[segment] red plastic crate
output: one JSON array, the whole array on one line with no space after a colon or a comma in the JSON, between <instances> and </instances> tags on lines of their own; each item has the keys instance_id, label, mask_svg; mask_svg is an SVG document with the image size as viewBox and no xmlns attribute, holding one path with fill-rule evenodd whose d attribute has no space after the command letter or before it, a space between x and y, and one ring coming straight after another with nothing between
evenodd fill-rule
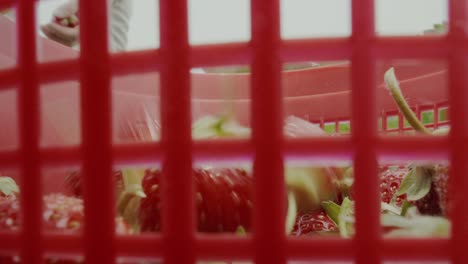
<instances>
[{"instance_id":1,"label":"red plastic crate","mask_svg":"<svg viewBox=\"0 0 468 264\"><path fill-rule=\"evenodd\" d=\"M468 263L464 248L468 235L468 207L463 201L463 194L468 188L463 172L467 170L465 143L467 134L465 102L466 98L466 2L461 0L450 1L450 29L447 36L416 37L377 37L374 33L374 4L372 0L353 1L352 37L347 38L283 41L279 33L279 1L252 1L252 42L246 43L191 47L188 43L186 0L161 1L161 49L112 55L108 53L104 2L80 1L81 35L81 55L76 54L53 43L41 39L47 62L38 62L34 1L18 0L17 46L0 39L0 89L8 93L13 85L17 92L18 113L0 116L7 138L0 138L1 145L9 143L17 136L18 145L0 153L0 164L4 167L19 168L23 218L21 234L0 234L0 250L10 251L19 250L24 263L41 263L42 253L83 253L88 263L112 263L117 255L162 257L165 263L192 263L197 259L224 259L239 258L252 259L259 263L285 263L286 259L346 259L361 263L379 263L383 259L410 260L450 260L454 263ZM377 171L377 159L394 157L450 159L454 192L461 195L455 198L452 222L455 227L450 240L382 240L379 236L379 209L376 177L368 177ZM275 197L284 197L283 157L298 155L310 158L326 157L352 160L356 174L356 237L351 240L299 240L284 235L284 219L280 217L285 207L284 202L272 203ZM215 153L227 159L254 155L255 198L256 204L254 217L255 233L245 238L231 237L208 237L196 235L191 220L194 216L191 171L193 159L208 159ZM178 188L181 192L164 192L167 204L163 212L164 229L161 236L114 237L111 165L144 162L155 158L164 158L167 189ZM376 61L394 59L436 59L448 64L447 72L443 65L431 64L418 73L404 72L410 74L401 82L405 95L415 100L411 103L420 111L450 106L452 132L447 138L409 137L379 137L376 117L398 114L391 99L382 88L376 89ZM85 227L83 237L73 236L45 235L41 232L41 181L40 168L47 166L74 165L82 164L85 180ZM149 80L136 91L132 90L135 100L153 100L160 103L161 142L112 147L112 98L129 97L127 89L133 80L124 78L111 88L112 76L149 72L159 70L159 88ZM81 111L81 145L68 147L42 147L39 141L40 117L48 109L39 102L39 86L75 78L81 82ZM252 139L247 141L224 141L191 143L191 120L198 115L191 111L192 104L201 106L199 115L216 111L225 101L211 91L221 82L231 82L241 89L233 100L238 118L252 127ZM350 137L300 139L285 141L282 134L283 114L297 114L317 123L351 121L352 129ZM249 64L252 69L252 75L190 75L190 67ZM281 73L281 63L310 60L349 60L350 64ZM336 76L349 76L348 86L338 84L331 86L335 90L304 88L303 83L320 84L330 76L344 81ZM61 137L60 129L53 127L47 135L51 141L45 144L77 143ZM59 85L44 97L51 103L70 96ZM0 29L13 31L12 24L0 17ZM3 105L13 104L14 98L6 96L0 99ZM0 1L0 9L17 2ZM130 101L119 110L125 112L131 105ZM448 80L448 92L442 90ZM91 177L92 173L108 177Z\"/></svg>"}]
</instances>

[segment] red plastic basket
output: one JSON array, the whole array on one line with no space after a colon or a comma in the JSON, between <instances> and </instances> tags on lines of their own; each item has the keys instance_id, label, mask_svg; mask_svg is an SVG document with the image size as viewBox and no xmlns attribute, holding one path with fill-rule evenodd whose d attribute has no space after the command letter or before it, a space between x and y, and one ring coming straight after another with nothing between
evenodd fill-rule
<instances>
[{"instance_id":1,"label":"red plastic basket","mask_svg":"<svg viewBox=\"0 0 468 264\"><path fill-rule=\"evenodd\" d=\"M104 2L80 1L81 35L81 55L35 36L34 1L18 0L17 46L10 39L0 40L0 105L11 112L1 114L0 121L5 126L0 138L0 163L2 167L19 170L23 219L21 233L1 233L0 251L19 251L23 263L40 263L43 253L84 254L88 263L113 263L116 256L139 256L162 257L165 263L192 263L197 259L253 259L257 263L285 263L286 259L331 260L352 260L357 263L379 263L382 259L405 260L450 260L454 263L468 263L464 248L468 235L468 209L461 196L455 198L452 222L455 227L450 240L383 240L379 235L379 208L376 176L378 160L399 157L411 159L448 159L451 163L454 192L463 194L468 188L462 172L467 171L465 143L467 133L465 103L466 39L465 0L450 1L450 29L447 36L394 38L374 36L374 4L372 0L353 1L353 37L347 38L283 41L279 33L279 1L252 1L252 42L246 43L191 47L188 43L186 0L161 1L161 49L112 55L108 54ZM326 158L352 160L356 176L356 235L354 239L303 240L285 237L282 213L286 205L279 197L284 197L284 157L300 156L312 159ZM243 237L197 235L191 221L194 217L191 171L193 160L211 159L215 156L225 159L253 157L255 184L254 234ZM143 163L164 159L167 190L178 188L178 192L163 192L167 203L163 213L164 230L160 236L143 236L115 237L111 170L113 165ZM85 193L85 226L83 236L45 235L41 229L41 183L54 180L40 177L41 168L82 165ZM419 115L425 110L435 110L434 126L441 125L436 113L450 105L452 133L447 137L379 137L377 116L383 117L383 130L389 116L400 115L390 97L375 76L381 76L389 66L395 67L405 94ZM219 112L227 102L231 104L238 120L252 127L252 139L244 141L206 141L191 143L191 120L204 114ZM161 141L112 146L119 118L133 120L141 113L134 106L144 103L154 108L151 117L161 122ZM282 119L290 113L321 124L352 122L351 136L286 140L282 137ZM190 67L249 64L253 74L222 75L218 74L190 74ZM349 60L351 63L281 73L281 63L309 60ZM443 62L418 65L396 64L389 59L439 60ZM14 24L0 17L0 28L8 37L13 35ZM219 86L233 86L236 92L229 102L221 96ZM15 2L0 1L0 9ZM40 43L42 51L40 63L36 49ZM405 129L401 115L398 132Z\"/></svg>"}]
</instances>

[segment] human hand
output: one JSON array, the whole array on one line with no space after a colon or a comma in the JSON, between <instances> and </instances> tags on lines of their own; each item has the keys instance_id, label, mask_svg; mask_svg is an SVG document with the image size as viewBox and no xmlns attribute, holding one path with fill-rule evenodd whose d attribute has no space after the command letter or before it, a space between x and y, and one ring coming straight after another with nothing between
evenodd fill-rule
<instances>
[{"instance_id":1,"label":"human hand","mask_svg":"<svg viewBox=\"0 0 468 264\"><path fill-rule=\"evenodd\" d=\"M64 45L72 47L73 46L77 44L79 39L79 26L73 28L57 24L58 23L49 23L41 26L41 31L50 39L60 43Z\"/></svg>"}]
</instances>

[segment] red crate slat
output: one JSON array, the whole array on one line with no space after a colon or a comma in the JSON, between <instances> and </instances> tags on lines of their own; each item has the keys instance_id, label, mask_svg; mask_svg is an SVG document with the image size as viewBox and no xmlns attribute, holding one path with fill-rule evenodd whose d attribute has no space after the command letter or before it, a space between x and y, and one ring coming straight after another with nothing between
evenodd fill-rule
<instances>
[{"instance_id":1,"label":"red crate slat","mask_svg":"<svg viewBox=\"0 0 468 264\"><path fill-rule=\"evenodd\" d=\"M284 213L286 208L285 193L283 154L283 117L281 77L280 44L280 14L279 0L252 0L251 5L251 23L253 60L251 65L252 69L251 84L251 115L252 139L254 146L254 162L253 166L254 184L254 215L253 213L255 251L254 258L255 263L286 263L285 236L285 220Z\"/></svg>"},{"instance_id":2,"label":"red crate slat","mask_svg":"<svg viewBox=\"0 0 468 264\"><path fill-rule=\"evenodd\" d=\"M15 150L11 150L13 151L8 151L0 152L0 167L3 169L14 169L18 168L19 163L19 159L20 155L19 156L19 151Z\"/></svg>"},{"instance_id":3,"label":"red crate slat","mask_svg":"<svg viewBox=\"0 0 468 264\"><path fill-rule=\"evenodd\" d=\"M384 132L388 130L388 123L387 121L388 117L388 113L384 111L383 111L381 115L382 129Z\"/></svg>"},{"instance_id":4,"label":"red crate slat","mask_svg":"<svg viewBox=\"0 0 468 264\"><path fill-rule=\"evenodd\" d=\"M19 80L20 72L17 68L12 68L14 69L8 69L0 71L0 81L1 79L0 86L0 91L12 89L13 86L16 85L18 80Z\"/></svg>"},{"instance_id":5,"label":"red crate slat","mask_svg":"<svg viewBox=\"0 0 468 264\"><path fill-rule=\"evenodd\" d=\"M0 3L0 10L6 9L9 8L10 8L18 1L14 0L1 0Z\"/></svg>"},{"instance_id":6,"label":"red crate slat","mask_svg":"<svg viewBox=\"0 0 468 264\"><path fill-rule=\"evenodd\" d=\"M450 256L450 240L442 239L390 239L382 241L382 255L386 260L425 261L447 260ZM353 259L355 250L352 239L334 239L330 238L320 239L303 239L289 238L287 248L289 260L327 260L348 261ZM202 235L197 238L196 250L200 259L207 260L250 260L253 254L253 242L250 238L242 237L231 237L227 235L208 236ZM120 236L116 237L117 256L134 257L141 256L155 258L161 255L162 241L161 237L152 235L141 235L137 236ZM62 253L74 255L80 255L83 249L80 237L75 235L44 234L44 251L48 254L55 254ZM19 236L13 233L2 233L0 243L1 253L13 253L20 245ZM315 250L311 256L311 247Z\"/></svg>"},{"instance_id":7,"label":"red crate slat","mask_svg":"<svg viewBox=\"0 0 468 264\"><path fill-rule=\"evenodd\" d=\"M379 137L375 144L380 159L395 160L395 158L437 160L449 159L448 137L407 136L393 137ZM287 159L300 158L310 158L329 161L334 159L340 161L352 159L353 151L353 146L351 137L324 137L293 139L286 140L284 144L284 155ZM235 160L246 161L251 160L253 156L253 146L250 141L236 140L217 140L215 141L197 141L193 143L194 160L198 162L211 161ZM154 165L162 160L162 151L160 143L147 143L134 145L118 145L113 147L114 164L119 166L134 165ZM67 148L47 148L41 150L42 165L46 167L69 166L78 166L81 148L77 147ZM0 167L7 167L12 168L17 166L18 153L14 151L0 152Z\"/></svg>"},{"instance_id":8,"label":"red crate slat","mask_svg":"<svg viewBox=\"0 0 468 264\"><path fill-rule=\"evenodd\" d=\"M404 118L402 114L400 112L398 115L398 130L400 133L400 135L402 135L404 130Z\"/></svg>"},{"instance_id":9,"label":"red crate slat","mask_svg":"<svg viewBox=\"0 0 468 264\"><path fill-rule=\"evenodd\" d=\"M328 261L332 260L336 261L345 260L352 260L355 255L355 247L354 249L355 242L349 239L330 239L326 238L318 239L302 238L304 239L288 239L288 259L295 260L328 260Z\"/></svg>"},{"instance_id":10,"label":"red crate slat","mask_svg":"<svg viewBox=\"0 0 468 264\"><path fill-rule=\"evenodd\" d=\"M138 73L140 74L152 72L159 70L160 56L160 50L144 50L142 51L133 51L129 52L112 54L111 57L111 67L113 76L117 76Z\"/></svg>"},{"instance_id":11,"label":"red crate slat","mask_svg":"<svg viewBox=\"0 0 468 264\"><path fill-rule=\"evenodd\" d=\"M44 252L49 255L60 254L64 254L78 256L83 256L84 248L85 245L82 243L83 237L77 234L69 235L71 234L51 234L45 233L43 241Z\"/></svg>"},{"instance_id":12,"label":"red crate slat","mask_svg":"<svg viewBox=\"0 0 468 264\"><path fill-rule=\"evenodd\" d=\"M351 160L353 151L352 148L352 142L350 136L340 136L338 137L324 137L306 138L290 139L286 140L284 147L284 154L289 157L301 157L314 158L314 162L318 159L327 161L335 159L342 160Z\"/></svg>"},{"instance_id":13,"label":"red crate slat","mask_svg":"<svg viewBox=\"0 0 468 264\"><path fill-rule=\"evenodd\" d=\"M388 239L383 241L382 246L382 255L386 260L403 261L434 261L447 260L450 256L449 251L450 244L448 240L424 238L425 239Z\"/></svg>"},{"instance_id":14,"label":"red crate slat","mask_svg":"<svg viewBox=\"0 0 468 264\"><path fill-rule=\"evenodd\" d=\"M450 48L449 61L449 76L450 112L451 127L450 140L451 153L450 158L450 177L449 188L450 198L453 198L453 206L450 211L450 215L452 223L451 260L454 263L468 263L468 254L466 254L466 245L468 241L468 203L466 203L466 195L468 191L468 182L465 171L468 171L468 162L465 161L468 156L468 151L466 147L468 143L468 114L466 106L466 102L468 98L467 87L468 83L467 74L468 69L467 58L468 50L464 41L467 37L466 26L468 23L467 10L468 6L465 0L453 0L449 2L449 31L448 36Z\"/></svg>"},{"instance_id":15,"label":"red crate slat","mask_svg":"<svg viewBox=\"0 0 468 264\"><path fill-rule=\"evenodd\" d=\"M227 235L219 234L221 235L198 235L197 240L196 249L199 260L208 261L206 260L219 261L223 260L228 261L232 261L245 260L252 261L254 254L254 243L253 239L249 236L238 236L234 237Z\"/></svg>"},{"instance_id":16,"label":"red crate slat","mask_svg":"<svg viewBox=\"0 0 468 264\"><path fill-rule=\"evenodd\" d=\"M142 235L134 236L136 235L120 236L120 235L115 238L115 247L117 256L134 257L151 257L153 258L161 256L162 240L159 236L149 235ZM84 251L83 237L76 235L51 234L45 234L44 239L44 250L48 255L66 254L76 256L82 256Z\"/></svg>"},{"instance_id":17,"label":"red crate slat","mask_svg":"<svg viewBox=\"0 0 468 264\"><path fill-rule=\"evenodd\" d=\"M353 144L355 149L354 163L355 187L355 197L356 227L355 242L356 250L355 263L380 263L381 258L380 229L380 208L378 186L376 150L377 124L376 89L375 74L376 70L372 42L375 37L374 18L374 0L352 0L352 26L353 48L351 61L352 103L352 114L351 119Z\"/></svg>"},{"instance_id":18,"label":"red crate slat","mask_svg":"<svg viewBox=\"0 0 468 264\"><path fill-rule=\"evenodd\" d=\"M243 160L245 161L250 160L251 162L253 155L253 146L251 140L224 140L208 141L200 140L194 143L194 158L196 162L209 161L219 161L225 158L229 158L229 160Z\"/></svg>"},{"instance_id":19,"label":"red crate slat","mask_svg":"<svg viewBox=\"0 0 468 264\"><path fill-rule=\"evenodd\" d=\"M434 112L434 123L433 125L434 129L438 129L439 127L439 108L436 103L433 108Z\"/></svg>"},{"instance_id":20,"label":"red crate slat","mask_svg":"<svg viewBox=\"0 0 468 264\"><path fill-rule=\"evenodd\" d=\"M22 243L21 239L21 235L17 232L13 232L9 231L5 232L3 230L0 234L0 253L5 254L3 253L12 254L17 254L21 247Z\"/></svg>"},{"instance_id":21,"label":"red crate slat","mask_svg":"<svg viewBox=\"0 0 468 264\"><path fill-rule=\"evenodd\" d=\"M66 80L78 80L80 72L80 63L78 59L70 59L68 60L56 61L39 64L39 68L40 78L41 83L53 83L60 82Z\"/></svg>"},{"instance_id":22,"label":"red crate slat","mask_svg":"<svg viewBox=\"0 0 468 264\"><path fill-rule=\"evenodd\" d=\"M81 54L80 53L81 119L83 158L83 179L85 212L84 235L84 254L87 263L113 263L115 259L115 228L114 191L113 187L111 145L112 141L111 124L111 100L110 61L108 51L107 8L106 1L86 1L79 1Z\"/></svg>"},{"instance_id":23,"label":"red crate slat","mask_svg":"<svg viewBox=\"0 0 468 264\"><path fill-rule=\"evenodd\" d=\"M162 254L163 244L163 240L160 236L150 235L145 235L141 234L137 236L133 235L125 236L116 236L116 250L119 256L132 257L144 257L161 258Z\"/></svg>"},{"instance_id":24,"label":"red crate slat","mask_svg":"<svg viewBox=\"0 0 468 264\"><path fill-rule=\"evenodd\" d=\"M79 145L78 147L66 147L44 148L41 151L41 161L43 168L51 168L64 166L69 167L76 167L82 165L81 159L83 155L82 149Z\"/></svg>"},{"instance_id":25,"label":"red crate slat","mask_svg":"<svg viewBox=\"0 0 468 264\"><path fill-rule=\"evenodd\" d=\"M20 258L23 263L41 263L42 251L42 232L41 228L42 224L41 218L42 214L41 183L41 179L39 157L39 124L40 120L38 72L37 65L36 39L35 28L35 2L32 0L18 0L17 19L18 67L20 76L27 76L27 78L21 78L18 89L18 103L19 119L20 147L19 151L20 157L20 186L22 194L20 197L21 207L21 235L20 240L21 244L20 253Z\"/></svg>"},{"instance_id":26,"label":"red crate slat","mask_svg":"<svg viewBox=\"0 0 468 264\"><path fill-rule=\"evenodd\" d=\"M161 1L160 5L161 75L160 79L161 87L161 142L163 150L162 209L162 219L163 251L164 263L171 264L194 263L196 255L194 244L195 221L194 216L194 185L192 177L192 160L190 84L188 30L187 0L175 0L173 1Z\"/></svg>"},{"instance_id":27,"label":"red crate slat","mask_svg":"<svg viewBox=\"0 0 468 264\"><path fill-rule=\"evenodd\" d=\"M374 50L376 59L392 58L405 59L442 59L449 52L444 38L436 37L418 37L380 37L375 39ZM283 61L294 62L299 62L313 59L317 61L328 60L348 60L351 55L351 48L348 46L351 42L349 38L334 38L327 39L283 40L280 52ZM236 43L232 44L219 44L191 46L191 67L205 67L223 65L237 65L250 63L251 57L251 51L248 43ZM158 57L160 52L157 48L152 50L135 51L111 54L112 73L117 76L138 73L145 73L158 70ZM39 65L41 82L46 83L78 78L78 59L69 59L62 61L47 62ZM15 69L0 70L1 90L6 84L11 85L16 81L18 76Z\"/></svg>"},{"instance_id":28,"label":"red crate slat","mask_svg":"<svg viewBox=\"0 0 468 264\"><path fill-rule=\"evenodd\" d=\"M161 145L158 141L158 143L149 143L134 145L118 145L114 147L114 164L119 166L126 165L145 165L150 167L154 166L155 161L160 161L162 158L162 152Z\"/></svg>"},{"instance_id":29,"label":"red crate slat","mask_svg":"<svg viewBox=\"0 0 468 264\"><path fill-rule=\"evenodd\" d=\"M387 160L397 159L402 160L416 160L420 159L433 160L447 159L449 153L448 144L448 137L407 136L401 136L397 137L387 136L378 139L376 145L379 158Z\"/></svg>"}]
</instances>

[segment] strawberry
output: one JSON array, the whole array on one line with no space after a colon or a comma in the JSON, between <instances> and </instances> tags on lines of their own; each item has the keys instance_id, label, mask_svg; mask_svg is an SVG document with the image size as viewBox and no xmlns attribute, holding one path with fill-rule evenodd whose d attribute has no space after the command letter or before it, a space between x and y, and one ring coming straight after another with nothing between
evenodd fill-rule
<instances>
[{"instance_id":1,"label":"strawberry","mask_svg":"<svg viewBox=\"0 0 468 264\"><path fill-rule=\"evenodd\" d=\"M77 27L79 24L78 14L76 12L76 14L66 17L54 16L54 20L53 18L54 23L61 25L66 27L73 28Z\"/></svg>"},{"instance_id":2,"label":"strawberry","mask_svg":"<svg viewBox=\"0 0 468 264\"><path fill-rule=\"evenodd\" d=\"M380 185L381 201L389 204L393 202L398 206L401 207L404 200L406 200L406 195L404 194L395 197L396 192L397 192L404 177L408 172L408 168L400 168L396 169L388 169L384 171L380 174Z\"/></svg>"},{"instance_id":3,"label":"strawberry","mask_svg":"<svg viewBox=\"0 0 468 264\"><path fill-rule=\"evenodd\" d=\"M84 207L82 199L63 195L64 194L51 194L43 196L44 206L43 217L45 229L51 231L75 232L81 230L84 217ZM13 198L0 200L0 229L7 230L14 230L18 229L19 225L20 202L19 199ZM124 234L130 232L127 225L121 218L116 218L116 224L117 232Z\"/></svg>"},{"instance_id":4,"label":"strawberry","mask_svg":"<svg viewBox=\"0 0 468 264\"><path fill-rule=\"evenodd\" d=\"M16 196L2 196L4 197L0 197L0 230L6 230L4 229L11 230L16 230L18 227L18 214L19 202Z\"/></svg>"},{"instance_id":5,"label":"strawberry","mask_svg":"<svg viewBox=\"0 0 468 264\"><path fill-rule=\"evenodd\" d=\"M84 209L83 200L79 198L67 196L62 194L50 194L43 197L44 204L43 213L44 228L49 231L56 231L68 233L75 233L81 231L84 218ZM0 231L15 231L19 229L20 223L20 202L17 195L11 194L7 195L2 191L0 194ZM132 231L127 223L120 217L115 218L116 230L117 234L130 234ZM63 258L58 259L52 258L47 258L45 263L63 264L84 263L76 258L67 259ZM0 255L0 263L20 263L18 256L4 256ZM17 186L14 183L10 189L17 190ZM0 184L0 190L7 189L4 185ZM0 178L0 183L2 182L2 178ZM6 181L10 184L12 182Z\"/></svg>"},{"instance_id":6,"label":"strawberry","mask_svg":"<svg viewBox=\"0 0 468 264\"><path fill-rule=\"evenodd\" d=\"M440 209L441 209L441 214L444 215L448 215L449 211L449 205L450 207L448 188L449 190L448 181L449 183L448 168L445 166L437 166L434 173L432 178L433 188L432 188L438 196Z\"/></svg>"},{"instance_id":7,"label":"strawberry","mask_svg":"<svg viewBox=\"0 0 468 264\"><path fill-rule=\"evenodd\" d=\"M240 227L250 231L251 200L252 196L252 180L244 169L201 169L193 169L196 191L198 230L202 232L235 231ZM320 207L321 201L335 199L337 189L334 184L335 180L340 178L342 172L340 168L315 168L287 167L285 173L288 196L288 208L286 229L288 233L294 224L295 216L298 209L305 211L313 211ZM146 170L144 178L139 189L137 185L142 181L124 172L125 190L120 197L118 209L120 213L131 225L144 231L157 231L161 229L160 216L161 199L160 188L160 181L161 173L157 170ZM195 122L192 129L192 134L195 139L207 139L231 137L239 138L248 136L251 131L228 117L216 117L208 116ZM321 135L326 135L321 128L302 119L291 116L285 120L285 134L289 137L305 137ZM127 187L129 182L134 183L132 188ZM139 217L134 217L135 213Z\"/></svg>"},{"instance_id":8,"label":"strawberry","mask_svg":"<svg viewBox=\"0 0 468 264\"><path fill-rule=\"evenodd\" d=\"M442 211L440 205L440 199L438 194L434 186L434 183L432 183L429 192L422 198L416 201L414 201L414 204L417 208L421 214L426 215L438 216L442 215Z\"/></svg>"},{"instance_id":9,"label":"strawberry","mask_svg":"<svg viewBox=\"0 0 468 264\"><path fill-rule=\"evenodd\" d=\"M420 185L418 185L426 190L421 192L414 189L408 190L408 188L412 188L414 187L401 186L404 180L411 182L413 186L416 178L423 180L425 176L431 178L431 170L423 170L418 167L385 166L379 167L380 177L380 188L381 202L395 205L398 207L402 207L404 201L407 201L411 204L415 205L421 214L435 216L446 215L442 209L439 197L439 193L443 194L446 200L446 173L444 169L439 170L438 177L434 177L434 183L429 183L430 188L428 188L427 183ZM348 197L351 198L354 196L352 188ZM346 189L343 193L347 193ZM417 171L414 175L415 169ZM435 186L442 186L438 188Z\"/></svg>"},{"instance_id":10,"label":"strawberry","mask_svg":"<svg viewBox=\"0 0 468 264\"><path fill-rule=\"evenodd\" d=\"M401 207L406 198L405 194L397 194L403 179L408 173L409 169L405 167L399 167L383 166L379 168L380 185L379 186L380 190L381 202L389 204L394 204ZM352 187L344 185L343 190L343 197L347 197L352 198L354 195L354 191ZM347 175L345 178L354 177L351 175ZM351 174L354 172L350 169L349 174ZM352 188L349 192L347 188Z\"/></svg>"},{"instance_id":11,"label":"strawberry","mask_svg":"<svg viewBox=\"0 0 468 264\"><path fill-rule=\"evenodd\" d=\"M324 232L337 232L338 228L335 222L328 216L324 210L321 210L311 213L300 214L297 218L295 225L291 234L293 236L297 236L310 235L319 233Z\"/></svg>"},{"instance_id":12,"label":"strawberry","mask_svg":"<svg viewBox=\"0 0 468 264\"><path fill-rule=\"evenodd\" d=\"M82 224L84 217L84 207L82 199L73 197L66 196L62 194L51 194L43 197L44 203L44 209L43 216L44 222L46 229L51 230L59 230L69 232L73 232L81 229Z\"/></svg>"},{"instance_id":13,"label":"strawberry","mask_svg":"<svg viewBox=\"0 0 468 264\"><path fill-rule=\"evenodd\" d=\"M196 202L198 225L199 232L234 232L243 227L248 232L251 228L251 216L253 192L253 178L243 169L206 169L198 168L193 170L193 174L195 179L196 193ZM139 208L139 218L142 231L160 231L161 227L161 194L160 190L161 174L160 170L146 170L142 185L146 197L142 199Z\"/></svg>"},{"instance_id":14,"label":"strawberry","mask_svg":"<svg viewBox=\"0 0 468 264\"><path fill-rule=\"evenodd\" d=\"M8 177L0 177L0 229L11 229L13 230L17 228L18 215L17 213L19 204L18 201L19 189L14 180Z\"/></svg>"}]
</instances>

